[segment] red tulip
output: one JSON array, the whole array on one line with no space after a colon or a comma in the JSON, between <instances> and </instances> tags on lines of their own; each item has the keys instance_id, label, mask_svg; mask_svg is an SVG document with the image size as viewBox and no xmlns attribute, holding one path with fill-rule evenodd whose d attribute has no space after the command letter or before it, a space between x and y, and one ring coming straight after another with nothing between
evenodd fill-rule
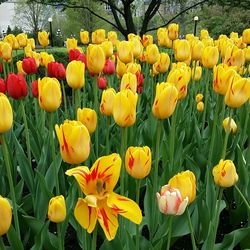
<instances>
[{"instance_id":1,"label":"red tulip","mask_svg":"<svg viewBox=\"0 0 250 250\"><path fill-rule=\"evenodd\" d=\"M30 57L27 57L23 59L22 63L22 67L26 74L35 74L37 71L37 67L35 59Z\"/></svg>"},{"instance_id":2,"label":"red tulip","mask_svg":"<svg viewBox=\"0 0 250 250\"><path fill-rule=\"evenodd\" d=\"M106 75L111 75L115 73L115 64L112 60L108 59L107 59L104 66L103 73Z\"/></svg>"},{"instance_id":3,"label":"red tulip","mask_svg":"<svg viewBox=\"0 0 250 250\"><path fill-rule=\"evenodd\" d=\"M106 78L104 77L98 77L98 88L101 89L106 89L107 85Z\"/></svg>"},{"instance_id":4,"label":"red tulip","mask_svg":"<svg viewBox=\"0 0 250 250\"><path fill-rule=\"evenodd\" d=\"M142 73L138 71L136 73L137 81L138 85L137 86L137 91L138 93L142 93L142 90L144 82L144 77Z\"/></svg>"},{"instance_id":5,"label":"red tulip","mask_svg":"<svg viewBox=\"0 0 250 250\"><path fill-rule=\"evenodd\" d=\"M82 61L85 65L86 67L86 57L84 53L82 53L77 49L71 49L69 52L69 61L77 60L78 61Z\"/></svg>"},{"instance_id":6,"label":"red tulip","mask_svg":"<svg viewBox=\"0 0 250 250\"><path fill-rule=\"evenodd\" d=\"M4 93L5 95L6 91L6 86L4 80L5 79L0 78L0 93Z\"/></svg>"},{"instance_id":7,"label":"red tulip","mask_svg":"<svg viewBox=\"0 0 250 250\"><path fill-rule=\"evenodd\" d=\"M38 98L38 81L36 80L32 82L32 93L33 97Z\"/></svg>"},{"instance_id":8,"label":"red tulip","mask_svg":"<svg viewBox=\"0 0 250 250\"><path fill-rule=\"evenodd\" d=\"M49 77L54 77L60 80L66 79L65 78L66 74L64 65L62 63L54 62L50 62L48 65L48 73Z\"/></svg>"},{"instance_id":9,"label":"red tulip","mask_svg":"<svg viewBox=\"0 0 250 250\"><path fill-rule=\"evenodd\" d=\"M19 99L24 97L27 96L28 92L28 87L25 79L23 75L19 73L18 74L10 73L7 78L6 84L7 86L8 95L15 99Z\"/></svg>"},{"instance_id":10,"label":"red tulip","mask_svg":"<svg viewBox=\"0 0 250 250\"><path fill-rule=\"evenodd\" d=\"M2 73L2 70L3 72L1 61L0 63L0 73Z\"/></svg>"}]
</instances>

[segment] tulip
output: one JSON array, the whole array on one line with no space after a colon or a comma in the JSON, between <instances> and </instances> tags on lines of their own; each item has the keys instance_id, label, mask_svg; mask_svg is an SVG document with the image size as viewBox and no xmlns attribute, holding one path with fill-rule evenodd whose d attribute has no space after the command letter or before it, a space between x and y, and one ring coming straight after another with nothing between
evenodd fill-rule
<instances>
[{"instance_id":1,"label":"tulip","mask_svg":"<svg viewBox=\"0 0 250 250\"><path fill-rule=\"evenodd\" d=\"M47 47L49 44L49 33L48 33L45 31L40 31L42 32L38 32L38 40L39 44L43 47Z\"/></svg>"},{"instance_id":2,"label":"tulip","mask_svg":"<svg viewBox=\"0 0 250 250\"><path fill-rule=\"evenodd\" d=\"M237 79L235 78L230 85L227 90L225 97L225 104L232 108L238 108L242 106L245 102L247 102L250 97L250 78L239 78Z\"/></svg>"},{"instance_id":3,"label":"tulip","mask_svg":"<svg viewBox=\"0 0 250 250\"><path fill-rule=\"evenodd\" d=\"M195 35L190 33L185 35L186 40L191 41L195 39L196 38L198 37L193 36Z\"/></svg>"},{"instance_id":4,"label":"tulip","mask_svg":"<svg viewBox=\"0 0 250 250\"><path fill-rule=\"evenodd\" d=\"M120 41L118 48L117 46L117 51L118 57L124 64L125 62L125 64L133 61L133 52L134 46L132 42L128 41L122 41L121 43Z\"/></svg>"},{"instance_id":5,"label":"tulip","mask_svg":"<svg viewBox=\"0 0 250 250\"><path fill-rule=\"evenodd\" d=\"M179 29L179 25L174 23L172 23L168 25L168 36L170 40L174 40L178 38Z\"/></svg>"},{"instance_id":6,"label":"tulip","mask_svg":"<svg viewBox=\"0 0 250 250\"><path fill-rule=\"evenodd\" d=\"M8 76L6 81L7 89L9 96L10 96L15 99L20 99L27 96L28 92L28 88L27 83L25 79L22 74L18 73L17 75L13 73L10 73Z\"/></svg>"},{"instance_id":7,"label":"tulip","mask_svg":"<svg viewBox=\"0 0 250 250\"><path fill-rule=\"evenodd\" d=\"M56 61L55 60L53 55L51 54L49 54L45 52L40 52L40 64L41 66L45 66L47 68L49 63L52 62Z\"/></svg>"},{"instance_id":8,"label":"tulip","mask_svg":"<svg viewBox=\"0 0 250 250\"><path fill-rule=\"evenodd\" d=\"M245 60L246 62L250 62L250 46L248 46L248 47L244 49Z\"/></svg>"},{"instance_id":9,"label":"tulip","mask_svg":"<svg viewBox=\"0 0 250 250\"><path fill-rule=\"evenodd\" d=\"M194 68L192 68L192 79L195 81L199 81L201 79L202 73L202 67L201 66L197 66Z\"/></svg>"},{"instance_id":10,"label":"tulip","mask_svg":"<svg viewBox=\"0 0 250 250\"><path fill-rule=\"evenodd\" d=\"M138 95L133 93L130 89L126 89L128 90L123 90L117 93L114 98L113 103L113 116L116 123L121 127L127 127L131 126L135 123L136 119L136 107L138 96Z\"/></svg>"},{"instance_id":11,"label":"tulip","mask_svg":"<svg viewBox=\"0 0 250 250\"><path fill-rule=\"evenodd\" d=\"M143 35L142 38L142 44L144 48L145 46L145 48L150 45L153 44L153 36L151 35Z\"/></svg>"},{"instance_id":12,"label":"tulip","mask_svg":"<svg viewBox=\"0 0 250 250\"><path fill-rule=\"evenodd\" d=\"M182 198L180 191L178 189L171 187L169 184L162 187L160 193L157 193L156 195L160 212L163 213L167 215L179 215L183 214L188 204L188 197Z\"/></svg>"},{"instance_id":13,"label":"tulip","mask_svg":"<svg viewBox=\"0 0 250 250\"><path fill-rule=\"evenodd\" d=\"M91 73L98 74L103 70L105 63L105 55L102 48L98 45L94 45L90 44L87 49L87 65L88 69Z\"/></svg>"},{"instance_id":14,"label":"tulip","mask_svg":"<svg viewBox=\"0 0 250 250\"><path fill-rule=\"evenodd\" d=\"M35 59L30 57L26 57L28 58L24 58L22 62L22 67L25 73L28 74L35 74L37 72L37 68Z\"/></svg>"},{"instance_id":15,"label":"tulip","mask_svg":"<svg viewBox=\"0 0 250 250\"><path fill-rule=\"evenodd\" d=\"M250 28L246 29L245 29L242 34L242 39L244 43L249 44L250 44Z\"/></svg>"},{"instance_id":16,"label":"tulip","mask_svg":"<svg viewBox=\"0 0 250 250\"><path fill-rule=\"evenodd\" d=\"M129 73L125 73L122 78L121 83L120 89L122 90L126 89L130 89L135 95L137 88L137 79L135 74Z\"/></svg>"},{"instance_id":17,"label":"tulip","mask_svg":"<svg viewBox=\"0 0 250 250\"><path fill-rule=\"evenodd\" d=\"M137 59L139 59L143 51L143 45L141 43L140 38L139 36L135 36L135 37L130 40L130 41L133 45L133 57Z\"/></svg>"},{"instance_id":18,"label":"tulip","mask_svg":"<svg viewBox=\"0 0 250 250\"><path fill-rule=\"evenodd\" d=\"M232 47L229 47L226 51L225 55L224 62L225 63L230 66L237 66L238 69L244 65L245 61L244 51L236 46Z\"/></svg>"},{"instance_id":19,"label":"tulip","mask_svg":"<svg viewBox=\"0 0 250 250\"><path fill-rule=\"evenodd\" d=\"M70 51L72 49L76 49L77 47L77 43L78 41L74 38L67 38L66 43L67 50Z\"/></svg>"},{"instance_id":20,"label":"tulip","mask_svg":"<svg viewBox=\"0 0 250 250\"><path fill-rule=\"evenodd\" d=\"M116 72L118 77L120 78L127 72L127 68L126 64L124 64L118 57L117 59Z\"/></svg>"},{"instance_id":21,"label":"tulip","mask_svg":"<svg viewBox=\"0 0 250 250\"><path fill-rule=\"evenodd\" d=\"M117 38L117 33L114 31L109 31L108 34L108 40L112 42L113 46L117 45L116 44Z\"/></svg>"},{"instance_id":22,"label":"tulip","mask_svg":"<svg viewBox=\"0 0 250 250\"><path fill-rule=\"evenodd\" d=\"M20 60L16 62L16 64L18 72L19 73L23 75L26 75L26 72L23 70L22 65L22 60L21 62Z\"/></svg>"},{"instance_id":23,"label":"tulip","mask_svg":"<svg viewBox=\"0 0 250 250\"><path fill-rule=\"evenodd\" d=\"M61 100L62 96L60 84L56 78L45 77L41 79L39 77L38 81L38 85L39 103L40 107L43 109L47 112L53 112L57 110L59 108L61 104Z\"/></svg>"},{"instance_id":24,"label":"tulip","mask_svg":"<svg viewBox=\"0 0 250 250\"><path fill-rule=\"evenodd\" d=\"M31 45L29 44L28 43L26 47L24 47L24 51L25 57L31 57L32 51Z\"/></svg>"},{"instance_id":25,"label":"tulip","mask_svg":"<svg viewBox=\"0 0 250 250\"><path fill-rule=\"evenodd\" d=\"M89 32L87 31L80 31L80 39L82 43L82 44L87 45L89 42Z\"/></svg>"},{"instance_id":26,"label":"tulip","mask_svg":"<svg viewBox=\"0 0 250 250\"><path fill-rule=\"evenodd\" d=\"M88 130L91 135L95 130L97 125L97 115L95 111L95 110L88 108L84 108L82 109L78 108L77 113L77 120L81 122Z\"/></svg>"},{"instance_id":27,"label":"tulip","mask_svg":"<svg viewBox=\"0 0 250 250\"><path fill-rule=\"evenodd\" d=\"M169 83L164 83L164 82L160 84L158 83L156 87L156 94L152 109L153 114L156 118L161 119L165 119L171 116L175 110L178 98L178 91L176 87Z\"/></svg>"},{"instance_id":28,"label":"tulip","mask_svg":"<svg viewBox=\"0 0 250 250\"><path fill-rule=\"evenodd\" d=\"M48 219L53 222L55 223L59 223L64 221L66 217L66 207L65 200L63 195L59 195L61 196L56 196L51 198L49 202L48 211Z\"/></svg>"},{"instance_id":29,"label":"tulip","mask_svg":"<svg viewBox=\"0 0 250 250\"><path fill-rule=\"evenodd\" d=\"M19 44L19 46L23 48L24 47L27 45L27 35L23 33L21 33L17 35L16 38Z\"/></svg>"},{"instance_id":30,"label":"tulip","mask_svg":"<svg viewBox=\"0 0 250 250\"><path fill-rule=\"evenodd\" d=\"M30 38L28 39L27 40L27 45L30 45L32 50L36 49L35 48L35 42L34 38Z\"/></svg>"},{"instance_id":31,"label":"tulip","mask_svg":"<svg viewBox=\"0 0 250 250\"><path fill-rule=\"evenodd\" d=\"M202 95L204 94L199 93L197 94L195 99L197 103L202 101L204 96Z\"/></svg>"},{"instance_id":32,"label":"tulip","mask_svg":"<svg viewBox=\"0 0 250 250\"><path fill-rule=\"evenodd\" d=\"M183 171L180 173L179 173L171 178L168 183L172 188L175 188L179 190L181 194L182 199L184 199L186 197L188 197L188 204L189 204L195 199L196 195L196 178L192 171L186 170L188 171Z\"/></svg>"},{"instance_id":33,"label":"tulip","mask_svg":"<svg viewBox=\"0 0 250 250\"><path fill-rule=\"evenodd\" d=\"M93 32L92 33L92 43L95 44L100 44L104 41L105 41L106 34L104 29L98 29Z\"/></svg>"},{"instance_id":34,"label":"tulip","mask_svg":"<svg viewBox=\"0 0 250 250\"><path fill-rule=\"evenodd\" d=\"M3 71L2 64L0 61L0 75Z\"/></svg>"},{"instance_id":35,"label":"tulip","mask_svg":"<svg viewBox=\"0 0 250 250\"><path fill-rule=\"evenodd\" d=\"M79 61L72 61L67 65L66 72L66 79L69 86L74 89L79 89L83 87L85 82L85 67L84 63L83 63Z\"/></svg>"},{"instance_id":36,"label":"tulip","mask_svg":"<svg viewBox=\"0 0 250 250\"><path fill-rule=\"evenodd\" d=\"M198 102L196 107L198 112L203 112L204 110L204 105L203 101L200 101Z\"/></svg>"},{"instance_id":37,"label":"tulip","mask_svg":"<svg viewBox=\"0 0 250 250\"><path fill-rule=\"evenodd\" d=\"M18 41L15 36L14 38L13 36L12 47L13 50L18 50L20 46L19 45Z\"/></svg>"},{"instance_id":38,"label":"tulip","mask_svg":"<svg viewBox=\"0 0 250 250\"><path fill-rule=\"evenodd\" d=\"M201 41L197 40L199 41L194 40L191 44L191 54L192 60L201 61L202 59L202 54L204 49L204 45Z\"/></svg>"},{"instance_id":39,"label":"tulip","mask_svg":"<svg viewBox=\"0 0 250 250\"><path fill-rule=\"evenodd\" d=\"M209 34L208 30L204 29L203 28L200 32L200 40L206 39L209 38Z\"/></svg>"},{"instance_id":40,"label":"tulip","mask_svg":"<svg viewBox=\"0 0 250 250\"><path fill-rule=\"evenodd\" d=\"M105 115L107 116L111 116L112 115L113 107L113 101L116 94L115 90L112 88L108 88L102 92L102 96L100 106L100 112Z\"/></svg>"},{"instance_id":41,"label":"tulip","mask_svg":"<svg viewBox=\"0 0 250 250\"><path fill-rule=\"evenodd\" d=\"M5 94L7 90L6 85L4 81L4 79L0 78L0 93L1 93Z\"/></svg>"},{"instance_id":42,"label":"tulip","mask_svg":"<svg viewBox=\"0 0 250 250\"><path fill-rule=\"evenodd\" d=\"M61 80L65 79L66 75L66 73L64 65L61 63L55 62L51 62L49 63L48 64L48 76L50 77L54 77L60 80Z\"/></svg>"},{"instance_id":43,"label":"tulip","mask_svg":"<svg viewBox=\"0 0 250 250\"><path fill-rule=\"evenodd\" d=\"M34 98L38 98L38 80L36 80L32 82L32 94Z\"/></svg>"},{"instance_id":44,"label":"tulip","mask_svg":"<svg viewBox=\"0 0 250 250\"><path fill-rule=\"evenodd\" d=\"M146 50L147 56L146 61L147 59L147 63L152 64L156 63L159 57L159 52L158 48L156 44L151 44L147 46Z\"/></svg>"},{"instance_id":45,"label":"tulip","mask_svg":"<svg viewBox=\"0 0 250 250\"><path fill-rule=\"evenodd\" d=\"M69 60L70 62L74 60L83 62L85 65L86 67L86 59L87 61L85 54L80 51L81 50L75 49L71 49L69 52Z\"/></svg>"},{"instance_id":46,"label":"tulip","mask_svg":"<svg viewBox=\"0 0 250 250\"><path fill-rule=\"evenodd\" d=\"M130 73L135 74L139 72L141 72L141 65L136 63L129 63L126 65L127 67L126 73Z\"/></svg>"},{"instance_id":47,"label":"tulip","mask_svg":"<svg viewBox=\"0 0 250 250\"><path fill-rule=\"evenodd\" d=\"M157 31L157 34L158 46L163 47L168 47L169 43L169 40L171 43L171 41L168 36L168 30L165 28L160 28L159 30L158 28L159 32ZM161 29L163 30L160 30Z\"/></svg>"},{"instance_id":48,"label":"tulip","mask_svg":"<svg viewBox=\"0 0 250 250\"><path fill-rule=\"evenodd\" d=\"M214 177L214 181L218 186L226 188L235 185L238 180L238 177L234 163L230 160L220 160L219 164L214 167L212 171L212 173Z\"/></svg>"},{"instance_id":49,"label":"tulip","mask_svg":"<svg viewBox=\"0 0 250 250\"><path fill-rule=\"evenodd\" d=\"M106 75L111 75L115 73L115 64L112 60L108 59L107 58L104 66L103 73Z\"/></svg>"},{"instance_id":50,"label":"tulip","mask_svg":"<svg viewBox=\"0 0 250 250\"><path fill-rule=\"evenodd\" d=\"M39 53L32 51L31 53L31 57L35 59L37 68L40 66L40 61L41 57L40 53Z\"/></svg>"},{"instance_id":51,"label":"tulip","mask_svg":"<svg viewBox=\"0 0 250 250\"><path fill-rule=\"evenodd\" d=\"M102 77L98 76L98 79L97 84L99 89L106 89L107 85L107 82L105 77Z\"/></svg>"},{"instance_id":52,"label":"tulip","mask_svg":"<svg viewBox=\"0 0 250 250\"><path fill-rule=\"evenodd\" d=\"M190 46L187 40L181 40L177 39L176 41L175 39L174 46L175 57L176 61L184 61L188 59L191 55L191 53Z\"/></svg>"},{"instance_id":53,"label":"tulip","mask_svg":"<svg viewBox=\"0 0 250 250\"><path fill-rule=\"evenodd\" d=\"M205 47L202 54L202 63L205 68L212 68L217 64L219 57L219 52L217 47L209 46L207 47Z\"/></svg>"},{"instance_id":54,"label":"tulip","mask_svg":"<svg viewBox=\"0 0 250 250\"><path fill-rule=\"evenodd\" d=\"M8 43L3 43L1 47L1 51L2 57L4 61L9 62L12 60L12 48L10 44Z\"/></svg>"},{"instance_id":55,"label":"tulip","mask_svg":"<svg viewBox=\"0 0 250 250\"><path fill-rule=\"evenodd\" d=\"M224 119L223 122L223 127L225 132L228 133L232 132L232 134L235 134L237 131L237 125L233 119L232 118L230 119L230 117L228 117ZM229 122L230 120L230 125L229 126Z\"/></svg>"},{"instance_id":56,"label":"tulip","mask_svg":"<svg viewBox=\"0 0 250 250\"><path fill-rule=\"evenodd\" d=\"M104 52L106 58L109 58L113 53L113 45L111 41L106 41L102 42L100 46L101 46Z\"/></svg>"},{"instance_id":57,"label":"tulip","mask_svg":"<svg viewBox=\"0 0 250 250\"><path fill-rule=\"evenodd\" d=\"M64 161L70 164L79 164L83 162L88 158L90 151L90 136L88 130L81 122L77 121L73 121L65 120L63 124L59 127L57 124L55 127L56 132L59 142L60 146L60 150L61 156L63 160Z\"/></svg>"},{"instance_id":58,"label":"tulip","mask_svg":"<svg viewBox=\"0 0 250 250\"><path fill-rule=\"evenodd\" d=\"M9 202L6 198L3 198L0 194L0 223L0 237L8 232L9 229L11 224L12 216L12 210L11 206Z\"/></svg>"},{"instance_id":59,"label":"tulip","mask_svg":"<svg viewBox=\"0 0 250 250\"><path fill-rule=\"evenodd\" d=\"M170 63L170 59L168 54L166 53L161 53L160 52L159 57L156 63L154 64L157 71L157 72L162 73L166 73L169 67Z\"/></svg>"},{"instance_id":60,"label":"tulip","mask_svg":"<svg viewBox=\"0 0 250 250\"><path fill-rule=\"evenodd\" d=\"M12 108L8 99L4 94L0 92L0 118L1 116L0 123L0 134L7 132L12 126L13 122L13 115ZM1 220L0 220L1 222L3 221ZM1 212L1 208L0 210Z\"/></svg>"},{"instance_id":61,"label":"tulip","mask_svg":"<svg viewBox=\"0 0 250 250\"><path fill-rule=\"evenodd\" d=\"M15 35L11 34L9 34L5 36L3 40L3 41L9 43L12 47L13 43L14 38L15 40Z\"/></svg>"},{"instance_id":62,"label":"tulip","mask_svg":"<svg viewBox=\"0 0 250 250\"><path fill-rule=\"evenodd\" d=\"M142 179L147 176L150 172L152 159L151 158L151 151L149 147L145 146L146 147L129 147L126 152L125 158L125 162L126 170L130 176L131 176L136 179Z\"/></svg>"}]
</instances>

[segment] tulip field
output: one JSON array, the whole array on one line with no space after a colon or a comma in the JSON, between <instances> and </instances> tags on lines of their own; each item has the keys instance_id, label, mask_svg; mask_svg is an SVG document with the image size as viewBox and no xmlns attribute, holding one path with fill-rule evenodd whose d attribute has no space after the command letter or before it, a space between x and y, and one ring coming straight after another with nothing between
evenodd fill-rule
<instances>
[{"instance_id":1,"label":"tulip field","mask_svg":"<svg viewBox=\"0 0 250 250\"><path fill-rule=\"evenodd\" d=\"M49 34L44 31L38 33L39 47L33 39L22 33L16 36L9 34L0 43L0 250L9 249L19 250L62 249L106 250L111 249L152 249L156 250L183 249L209 250L250 249L250 43L250 29L245 29L242 34L234 33L211 38L207 30L202 30L198 36L187 34L184 39L179 39L179 24L172 23L167 28L159 28L154 36L147 34L141 37L135 34L129 34L126 40L119 39L116 32L99 29L93 32L80 31L80 42L73 38L67 38L67 48L54 48L50 46Z\"/></svg>"}]
</instances>

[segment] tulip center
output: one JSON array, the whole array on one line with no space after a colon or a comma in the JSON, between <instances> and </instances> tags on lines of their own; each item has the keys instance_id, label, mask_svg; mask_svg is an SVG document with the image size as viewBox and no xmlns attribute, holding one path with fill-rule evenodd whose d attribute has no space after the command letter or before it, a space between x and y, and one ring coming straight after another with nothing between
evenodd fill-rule
<instances>
[{"instance_id":1,"label":"tulip center","mask_svg":"<svg viewBox=\"0 0 250 250\"><path fill-rule=\"evenodd\" d=\"M105 192L106 187L106 183L102 180L97 180L96 185L96 189L99 195L104 195L106 191Z\"/></svg>"}]
</instances>

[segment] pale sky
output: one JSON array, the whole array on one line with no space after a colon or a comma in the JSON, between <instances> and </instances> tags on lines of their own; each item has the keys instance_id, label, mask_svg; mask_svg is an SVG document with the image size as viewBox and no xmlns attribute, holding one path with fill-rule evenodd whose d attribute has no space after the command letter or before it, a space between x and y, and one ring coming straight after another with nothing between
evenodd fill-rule
<instances>
[{"instance_id":1,"label":"pale sky","mask_svg":"<svg viewBox=\"0 0 250 250\"><path fill-rule=\"evenodd\" d=\"M14 14L14 3L3 3L1 4L0 5L0 32L2 33L3 30L7 31L6 30L8 25L10 25L11 28L13 28L11 22L12 17Z\"/></svg>"}]
</instances>

